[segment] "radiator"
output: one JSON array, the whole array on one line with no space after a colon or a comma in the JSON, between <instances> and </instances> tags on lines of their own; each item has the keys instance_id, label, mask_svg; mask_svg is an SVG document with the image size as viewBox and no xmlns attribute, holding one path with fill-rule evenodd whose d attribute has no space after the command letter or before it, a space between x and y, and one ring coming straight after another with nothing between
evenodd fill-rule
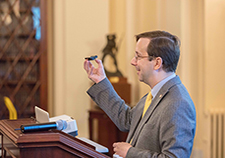
<instances>
[{"instance_id":1,"label":"radiator","mask_svg":"<svg viewBox=\"0 0 225 158\"><path fill-rule=\"evenodd\" d=\"M225 158L225 111L223 110L211 110L210 113L210 129L209 127L210 133L210 158Z\"/></svg>"}]
</instances>

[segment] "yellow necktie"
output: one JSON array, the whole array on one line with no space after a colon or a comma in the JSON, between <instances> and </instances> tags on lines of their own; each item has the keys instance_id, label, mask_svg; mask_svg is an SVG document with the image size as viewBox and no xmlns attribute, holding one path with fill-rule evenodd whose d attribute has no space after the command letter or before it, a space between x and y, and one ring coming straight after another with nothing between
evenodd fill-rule
<instances>
[{"instance_id":1,"label":"yellow necktie","mask_svg":"<svg viewBox=\"0 0 225 158\"><path fill-rule=\"evenodd\" d=\"M144 109L142 115L142 119L143 117L151 103L152 99L152 96L151 91L150 91L146 99ZM133 140L133 136L131 140L130 139L130 144L131 144Z\"/></svg>"},{"instance_id":2,"label":"yellow necktie","mask_svg":"<svg viewBox=\"0 0 225 158\"><path fill-rule=\"evenodd\" d=\"M150 105L152 100L152 96L151 91L150 91L146 99L144 109L142 114L142 118L144 116L147 110Z\"/></svg>"}]
</instances>

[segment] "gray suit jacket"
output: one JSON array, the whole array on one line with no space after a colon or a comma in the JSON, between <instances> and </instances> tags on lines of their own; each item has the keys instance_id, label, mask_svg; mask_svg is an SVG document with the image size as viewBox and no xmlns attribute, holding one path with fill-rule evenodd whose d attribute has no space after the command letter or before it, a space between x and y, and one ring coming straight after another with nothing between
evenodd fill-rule
<instances>
[{"instance_id":1,"label":"gray suit jacket","mask_svg":"<svg viewBox=\"0 0 225 158\"><path fill-rule=\"evenodd\" d=\"M178 76L177 76L165 83L153 100L144 117L141 119L145 101L147 94L141 99L135 107L131 109L117 94L108 79L105 79L99 83L92 86L87 92L97 105L103 109L121 131L129 131L126 143L132 141L131 145L134 146L129 149L126 158L163 158L167 157L176 158L189 158L191 154L194 139L196 124L196 114L194 105L192 100L183 84L181 82Z\"/></svg>"}]
</instances>

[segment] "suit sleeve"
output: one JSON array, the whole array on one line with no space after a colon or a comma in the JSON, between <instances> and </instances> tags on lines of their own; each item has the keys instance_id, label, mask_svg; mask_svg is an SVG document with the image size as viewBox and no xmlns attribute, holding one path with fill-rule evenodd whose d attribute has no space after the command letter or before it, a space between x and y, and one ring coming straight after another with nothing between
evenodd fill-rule
<instances>
[{"instance_id":1,"label":"suit sleeve","mask_svg":"<svg viewBox=\"0 0 225 158\"><path fill-rule=\"evenodd\" d=\"M116 125L120 130L125 132L129 131L130 126L131 114L131 110L129 106L125 104L124 100L121 99L116 92L111 84L107 78L105 78L105 79L98 83L99 84L94 84L87 92L92 99L110 118Z\"/></svg>"}]
</instances>

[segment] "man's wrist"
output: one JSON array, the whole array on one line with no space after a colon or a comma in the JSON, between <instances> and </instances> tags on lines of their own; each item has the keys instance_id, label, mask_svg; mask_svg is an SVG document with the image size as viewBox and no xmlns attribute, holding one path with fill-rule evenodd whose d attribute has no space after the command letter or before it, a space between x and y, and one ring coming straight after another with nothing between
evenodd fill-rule
<instances>
[{"instance_id":1,"label":"man's wrist","mask_svg":"<svg viewBox=\"0 0 225 158\"><path fill-rule=\"evenodd\" d=\"M99 79L93 82L97 83L96 84L104 80L106 77L102 77L104 78Z\"/></svg>"}]
</instances>

